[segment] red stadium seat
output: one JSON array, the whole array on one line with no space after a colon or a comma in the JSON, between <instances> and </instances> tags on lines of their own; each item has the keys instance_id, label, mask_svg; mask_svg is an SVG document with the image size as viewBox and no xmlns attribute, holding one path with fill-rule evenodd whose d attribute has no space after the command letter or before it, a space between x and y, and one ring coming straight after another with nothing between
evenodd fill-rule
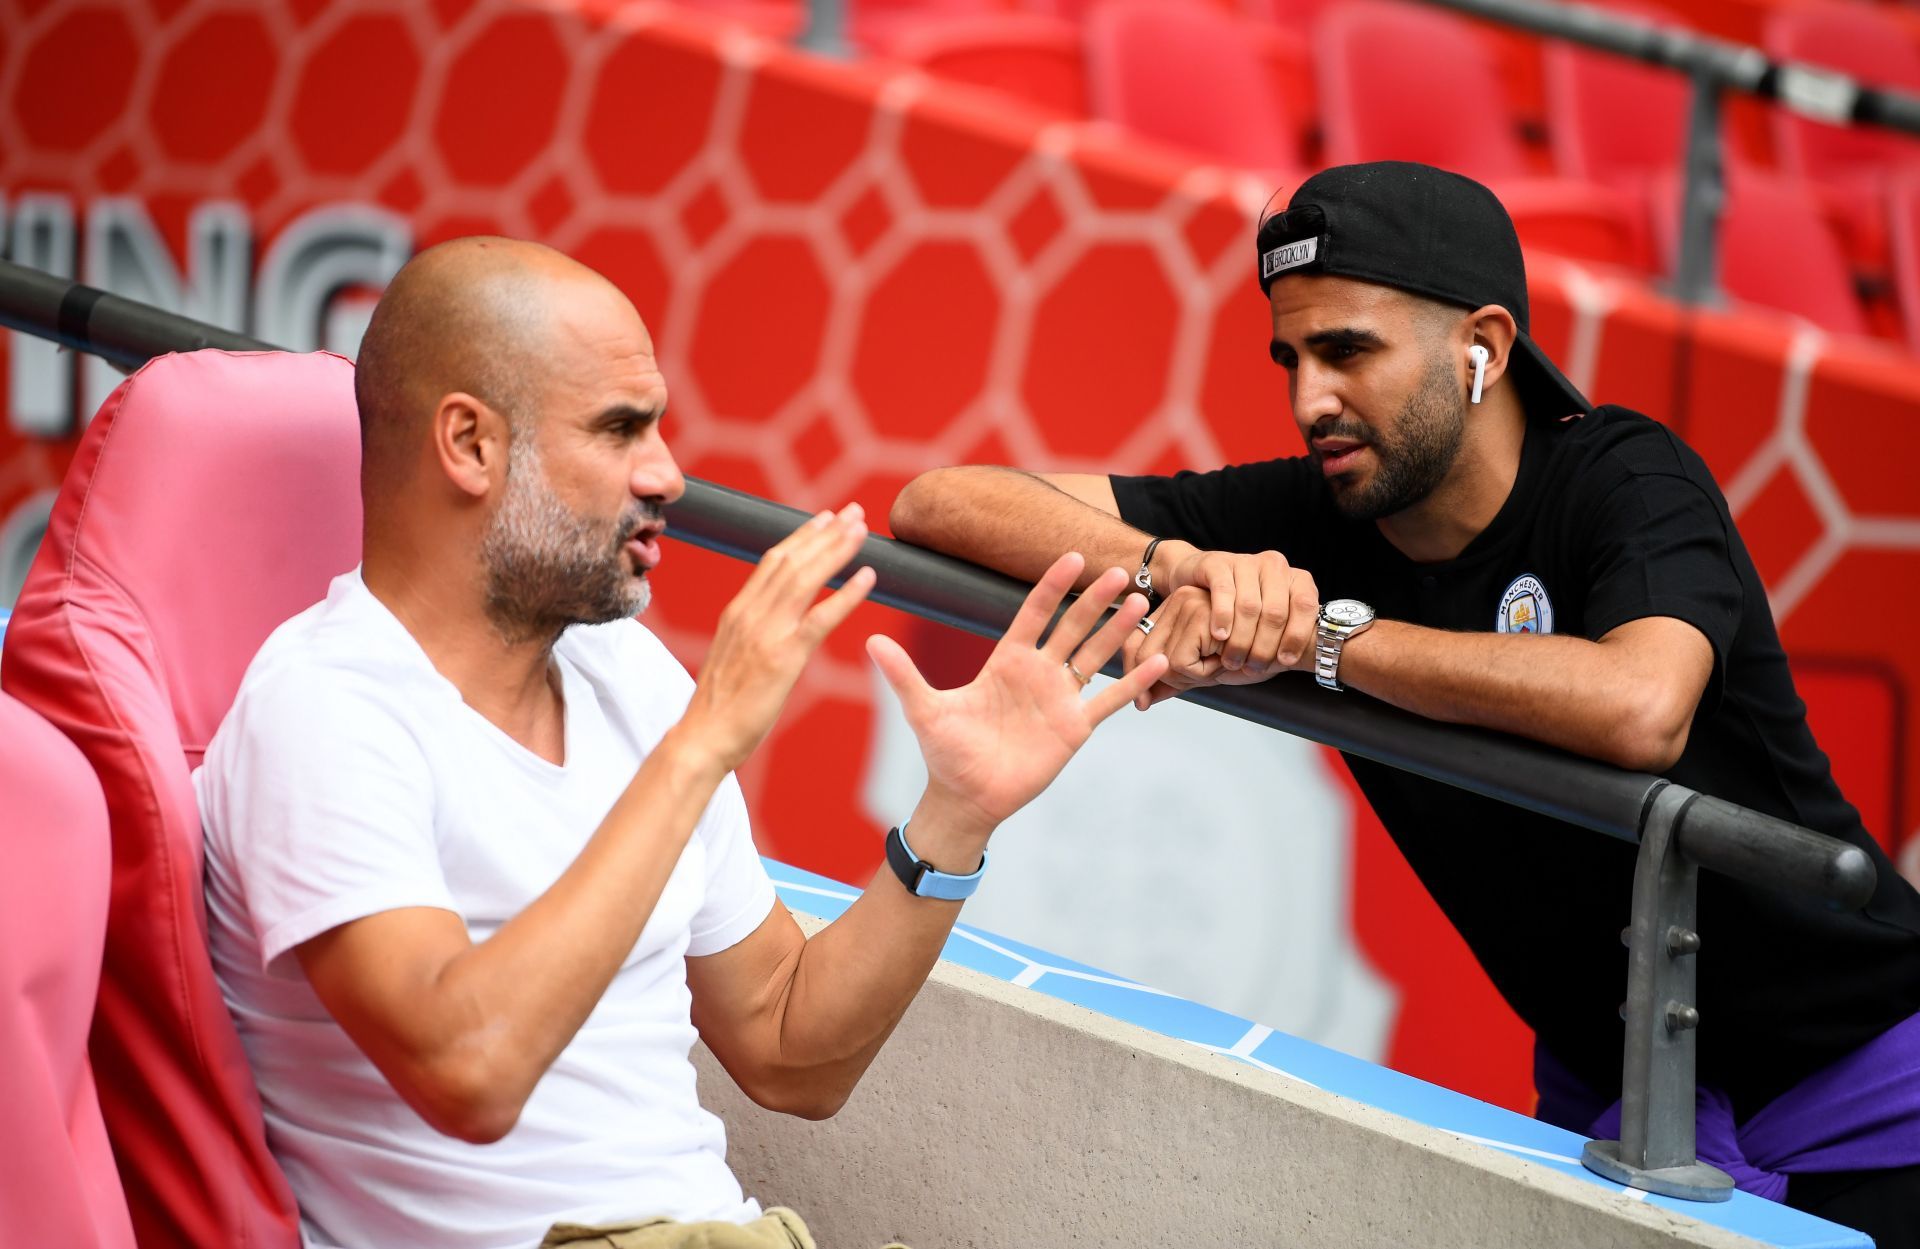
<instances>
[{"instance_id":1,"label":"red stadium seat","mask_svg":"<svg viewBox=\"0 0 1920 1249\"><path fill-rule=\"evenodd\" d=\"M1885 129L1827 125L1778 108L1771 110L1774 138L1783 170L1814 182L1827 216L1840 233L1843 246L1861 268L1878 273L1888 265L1885 199L1889 175L1902 168L1920 169L1920 142ZM1920 52L1910 27L1865 5L1822 4L1776 10L1768 18L1764 33L1768 49L1776 57L1834 68L1865 83L1920 93Z\"/></svg>"},{"instance_id":2,"label":"red stadium seat","mask_svg":"<svg viewBox=\"0 0 1920 1249\"><path fill-rule=\"evenodd\" d=\"M953 19L907 33L895 44L892 55L939 77L995 90L1021 99L1045 111L1076 117L1087 115L1087 94L1080 31L1074 24L1058 19L1028 14L991 14Z\"/></svg>"},{"instance_id":3,"label":"red stadium seat","mask_svg":"<svg viewBox=\"0 0 1920 1249\"><path fill-rule=\"evenodd\" d=\"M1888 200L1889 228L1893 285L1904 328L1906 342L1911 350L1920 354L1920 171L1896 177L1891 181Z\"/></svg>"},{"instance_id":4,"label":"red stadium seat","mask_svg":"<svg viewBox=\"0 0 1920 1249\"><path fill-rule=\"evenodd\" d=\"M1792 313L1834 333L1865 335L1870 331L1844 253L1821 211L1819 199L1806 184L1753 170L1729 170L1727 203L1719 227L1721 285L1730 296L1748 303ZM1671 264L1679 253L1680 189L1676 175L1660 180L1655 191L1655 224L1662 252Z\"/></svg>"},{"instance_id":5,"label":"red stadium seat","mask_svg":"<svg viewBox=\"0 0 1920 1249\"><path fill-rule=\"evenodd\" d=\"M1535 173L1500 86L1499 69L1490 44L1463 19L1436 10L1381 0L1348 0L1325 12L1316 33L1327 160L1333 164L1380 160L1411 160L1454 170L1483 181L1529 177Z\"/></svg>"},{"instance_id":6,"label":"red stadium seat","mask_svg":"<svg viewBox=\"0 0 1920 1249\"><path fill-rule=\"evenodd\" d=\"M695 12L743 25L770 39L790 40L799 35L806 26L807 12L800 0L675 0L676 4Z\"/></svg>"},{"instance_id":7,"label":"red stadium seat","mask_svg":"<svg viewBox=\"0 0 1920 1249\"><path fill-rule=\"evenodd\" d=\"M1557 169L1566 177L1615 186L1642 185L1679 167L1684 159L1690 100L1690 81L1685 75L1562 41L1546 41L1543 53L1552 147ZM1677 27L1686 25L1676 14L1652 6L1609 4L1621 14Z\"/></svg>"},{"instance_id":8,"label":"red stadium seat","mask_svg":"<svg viewBox=\"0 0 1920 1249\"><path fill-rule=\"evenodd\" d=\"M1137 132L1218 161L1278 175L1304 166L1300 140L1303 126L1288 115L1275 87L1272 43L1282 37L1263 25L1206 7L1152 0L1109 0L1090 11L1084 23L1089 103L1093 115L1123 124Z\"/></svg>"},{"instance_id":9,"label":"red stadium seat","mask_svg":"<svg viewBox=\"0 0 1920 1249\"><path fill-rule=\"evenodd\" d=\"M1323 17L1316 36L1327 163L1399 159L1423 162L1465 174L1489 185L1507 207L1526 247L1638 269L1647 267L1648 250L1643 197L1629 190L1537 176L1504 96L1495 48L1466 22L1450 14L1385 0L1346 0Z\"/></svg>"},{"instance_id":10,"label":"red stadium seat","mask_svg":"<svg viewBox=\"0 0 1920 1249\"><path fill-rule=\"evenodd\" d=\"M0 693L0 855L8 865L0 878L0 1100L6 1124L0 1132L0 1221L6 1243L92 1249L134 1249L133 1230L101 1114L87 1049L107 917L110 853L106 809L100 788L84 756L40 715Z\"/></svg>"},{"instance_id":11,"label":"red stadium seat","mask_svg":"<svg viewBox=\"0 0 1920 1249\"><path fill-rule=\"evenodd\" d=\"M903 40L924 31L936 29L945 22L983 15L1011 13L1016 7L1012 0L847 0L849 32L855 42L873 52L892 56Z\"/></svg>"},{"instance_id":12,"label":"red stadium seat","mask_svg":"<svg viewBox=\"0 0 1920 1249\"><path fill-rule=\"evenodd\" d=\"M1909 93L1920 92L1920 51L1911 28L1865 4L1822 4L1778 9L1769 15L1765 30L1767 49L1776 57L1834 68L1870 85L1889 87ZM1920 166L1920 142L1879 128L1833 126L1778 109L1773 112L1776 142L1783 170L1821 183L1857 186L1863 180L1876 182L1893 166Z\"/></svg>"},{"instance_id":13,"label":"red stadium seat","mask_svg":"<svg viewBox=\"0 0 1920 1249\"><path fill-rule=\"evenodd\" d=\"M1021 6L1027 11L1056 17L1075 22L1081 22L1096 9L1105 5L1110 0L1023 0ZM1218 12L1238 12L1241 7L1239 0L1165 0L1165 2L1192 8L1206 7Z\"/></svg>"},{"instance_id":14,"label":"red stadium seat","mask_svg":"<svg viewBox=\"0 0 1920 1249\"><path fill-rule=\"evenodd\" d=\"M257 1092L214 976L206 944L200 825L190 778L258 645L277 624L321 598L330 578L355 564L359 552L358 433L349 361L332 356L203 352L158 358L116 389L81 440L7 632L3 684L78 744L101 779L112 827L112 894L92 1050L102 1107L142 1249L298 1249L295 1202L266 1145Z\"/></svg>"}]
</instances>

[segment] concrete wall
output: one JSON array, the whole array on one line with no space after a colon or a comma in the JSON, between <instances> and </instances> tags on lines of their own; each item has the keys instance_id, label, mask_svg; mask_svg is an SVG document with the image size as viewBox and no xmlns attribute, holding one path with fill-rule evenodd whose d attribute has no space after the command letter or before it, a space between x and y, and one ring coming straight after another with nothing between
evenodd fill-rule
<instances>
[{"instance_id":1,"label":"concrete wall","mask_svg":"<svg viewBox=\"0 0 1920 1249\"><path fill-rule=\"evenodd\" d=\"M943 962L846 1108L833 1121L810 1123L764 1112L745 1100L704 1049L696 1051L702 1101L727 1119L732 1163L751 1195L802 1211L825 1249L872 1249L896 1239L919 1249L999 1249L1004 1246L1517 1246L1752 1246L1756 1242L1308 1086Z\"/></svg>"}]
</instances>

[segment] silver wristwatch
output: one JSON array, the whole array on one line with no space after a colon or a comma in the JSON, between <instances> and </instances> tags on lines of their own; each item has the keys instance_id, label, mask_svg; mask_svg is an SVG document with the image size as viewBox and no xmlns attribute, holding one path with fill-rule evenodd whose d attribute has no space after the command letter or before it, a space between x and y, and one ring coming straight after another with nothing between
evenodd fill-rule
<instances>
[{"instance_id":1,"label":"silver wristwatch","mask_svg":"<svg viewBox=\"0 0 1920 1249\"><path fill-rule=\"evenodd\" d=\"M1368 604L1352 599L1337 599L1322 605L1318 618L1315 647L1316 656L1315 675L1320 686L1337 691L1344 688L1337 679L1342 651L1346 641L1368 629L1376 619L1374 609Z\"/></svg>"}]
</instances>

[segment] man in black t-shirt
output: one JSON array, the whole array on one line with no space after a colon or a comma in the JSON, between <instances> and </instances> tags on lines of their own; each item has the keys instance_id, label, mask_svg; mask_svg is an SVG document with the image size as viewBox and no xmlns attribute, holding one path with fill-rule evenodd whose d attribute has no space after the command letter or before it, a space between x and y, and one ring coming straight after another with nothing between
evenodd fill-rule
<instances>
[{"instance_id":1,"label":"man in black t-shirt","mask_svg":"<svg viewBox=\"0 0 1920 1249\"><path fill-rule=\"evenodd\" d=\"M1498 200L1477 183L1436 169L1393 163L1346 166L1316 175L1258 233L1259 279L1272 307L1272 356L1284 369L1308 456L1167 477L1037 476L995 467L943 468L922 476L899 495L890 520L897 536L1033 579L1065 548L1083 552L1090 570L1123 563L1161 600L1128 661L1164 651L1173 662L1142 705L1208 683L1250 683L1295 670L1433 718L1503 730L1648 772L1862 846L1880 872L1872 903L1860 914L1702 873L1699 1082L1748 1157L1706 1158L1731 1167L1743 1185L1899 1243L1920 1243L1920 904L1839 791L1805 722L1765 593L1716 483L1699 457L1665 427L1626 409L1591 406L1528 336L1528 305L1518 238ZM1632 846L1358 758L1349 768L1395 841L1506 998L1537 1034L1543 1116L1588 1133L1620 1089Z\"/></svg>"}]
</instances>

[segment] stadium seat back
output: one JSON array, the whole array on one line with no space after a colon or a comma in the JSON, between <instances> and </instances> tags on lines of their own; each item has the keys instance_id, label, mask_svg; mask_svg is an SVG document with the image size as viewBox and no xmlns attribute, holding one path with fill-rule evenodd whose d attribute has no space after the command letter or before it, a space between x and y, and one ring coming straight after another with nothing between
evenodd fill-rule
<instances>
[{"instance_id":1,"label":"stadium seat back","mask_svg":"<svg viewBox=\"0 0 1920 1249\"><path fill-rule=\"evenodd\" d=\"M1911 350L1920 354L1920 170L1894 178L1891 183L1888 201L1891 266L1897 304L1902 318L1906 342Z\"/></svg>"},{"instance_id":2,"label":"stadium seat back","mask_svg":"<svg viewBox=\"0 0 1920 1249\"><path fill-rule=\"evenodd\" d=\"M299 1239L294 1199L266 1147L257 1092L216 982L206 945L201 831L190 779L251 658L272 628L323 597L330 578L357 563L359 547L358 438L350 363L338 356L204 351L155 359L113 391L82 438L9 626L0 681L78 744L102 781L112 828L112 891L92 1052L103 1112L142 1249L204 1249L209 1246L296 1249Z\"/></svg>"},{"instance_id":3,"label":"stadium seat back","mask_svg":"<svg viewBox=\"0 0 1920 1249\"><path fill-rule=\"evenodd\" d=\"M1867 84L1912 93L1920 92L1920 50L1911 27L1864 4L1824 4L1778 9L1767 18L1766 33L1767 48L1775 57L1833 68ZM1775 140L1784 170L1822 182L1876 180L1893 166L1920 166L1920 142L1880 128L1834 126L1774 109Z\"/></svg>"},{"instance_id":4,"label":"stadium seat back","mask_svg":"<svg viewBox=\"0 0 1920 1249\"><path fill-rule=\"evenodd\" d=\"M987 14L944 21L902 36L892 54L941 78L983 87L1019 98L1045 111L1081 118L1088 111L1080 29L1064 20L1029 14Z\"/></svg>"},{"instance_id":5,"label":"stadium seat back","mask_svg":"<svg viewBox=\"0 0 1920 1249\"><path fill-rule=\"evenodd\" d=\"M0 696L0 856L8 865L0 877L0 1105L5 1107L5 1130L0 1132L0 1204L7 1243L86 1249L133 1249L133 1230L101 1114L87 1048L96 999L107 913L110 854L105 800L86 758L43 718L10 696Z\"/></svg>"},{"instance_id":6,"label":"stadium seat back","mask_svg":"<svg viewBox=\"0 0 1920 1249\"><path fill-rule=\"evenodd\" d=\"M1158 0L1109 0L1089 11L1084 23L1089 104L1092 114L1223 163L1270 172L1291 171L1303 164L1294 126L1274 85L1267 41L1278 37L1266 27L1204 5L1188 5Z\"/></svg>"},{"instance_id":7,"label":"stadium seat back","mask_svg":"<svg viewBox=\"0 0 1920 1249\"><path fill-rule=\"evenodd\" d=\"M902 41L954 21L984 15L1008 13L1015 8L1012 0L850 0L846 6L849 31L856 42L870 51L893 56Z\"/></svg>"},{"instance_id":8,"label":"stadium seat back","mask_svg":"<svg viewBox=\"0 0 1920 1249\"><path fill-rule=\"evenodd\" d=\"M1317 31L1322 121L1329 165L1389 159L1425 162L1481 180L1523 178L1533 172L1501 85L1501 72L1492 48L1471 25L1451 14L1383 0L1347 0L1325 12Z\"/></svg>"},{"instance_id":9,"label":"stadium seat back","mask_svg":"<svg viewBox=\"0 0 1920 1249\"><path fill-rule=\"evenodd\" d=\"M1843 251L1821 211L1818 198L1808 184L1748 169L1730 170L1726 208L1720 222L1720 273L1723 290L1740 301L1793 313L1833 333L1865 335L1869 328ZM1680 191L1676 175L1660 180L1654 192L1656 230L1663 253L1671 264L1678 256Z\"/></svg>"},{"instance_id":10,"label":"stadium seat back","mask_svg":"<svg viewBox=\"0 0 1920 1249\"><path fill-rule=\"evenodd\" d=\"M1565 176L1615 186L1647 181L1679 168L1684 157L1690 105L1690 83L1685 75L1562 41L1546 41L1543 53L1552 146L1557 169ZM1648 6L1609 5L1609 9L1676 28L1685 24L1673 13Z\"/></svg>"}]
</instances>

